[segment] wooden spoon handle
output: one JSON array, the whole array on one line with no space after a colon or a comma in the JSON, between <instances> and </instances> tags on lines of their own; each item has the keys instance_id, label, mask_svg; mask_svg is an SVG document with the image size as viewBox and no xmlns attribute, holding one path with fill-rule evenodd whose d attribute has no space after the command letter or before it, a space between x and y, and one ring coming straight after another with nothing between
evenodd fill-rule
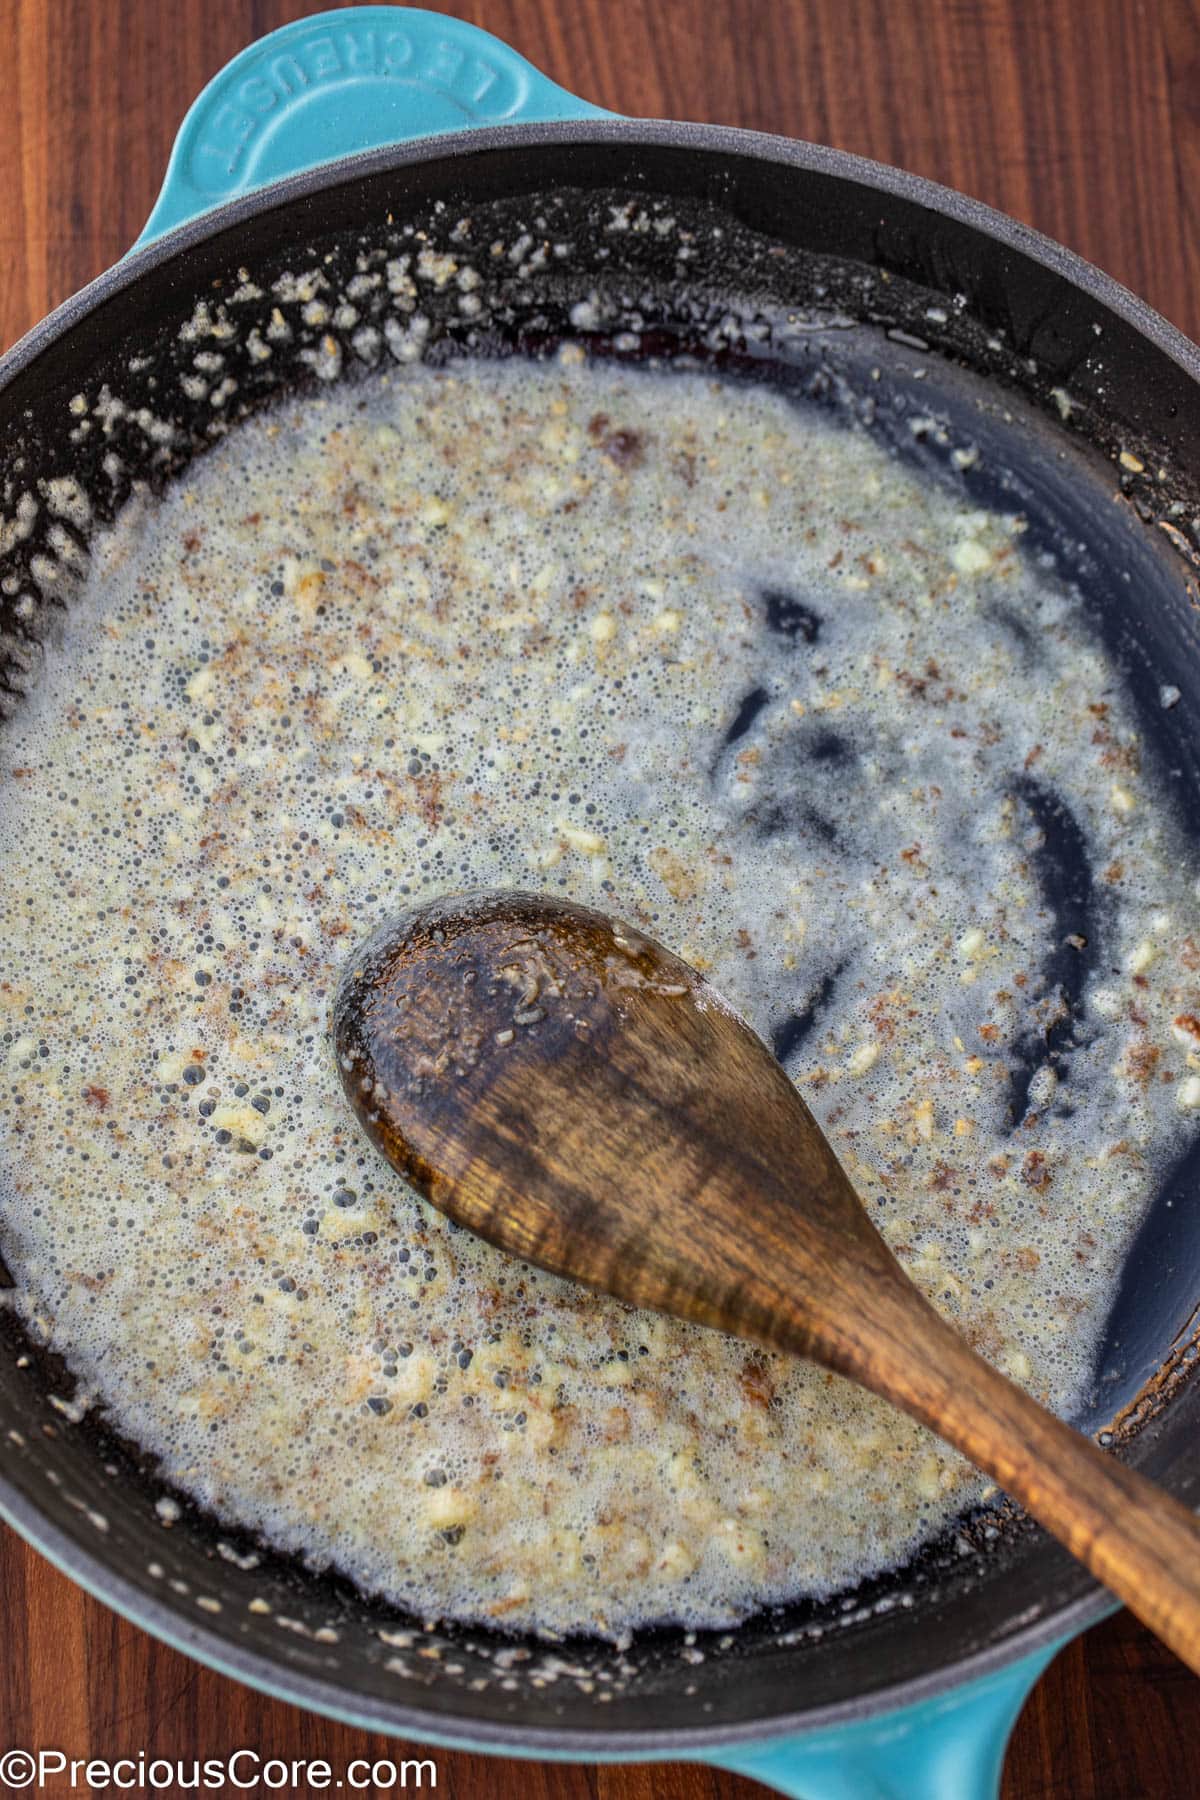
<instances>
[{"instance_id":1,"label":"wooden spoon handle","mask_svg":"<svg viewBox=\"0 0 1200 1800\"><path fill-rule=\"evenodd\" d=\"M872 1296L872 1321L862 1321L853 1344L843 1341L828 1360L921 1421L990 1475L1191 1667L1200 1674L1200 1520L1176 1500L1055 1417L983 1360L924 1300L905 1279L876 1306Z\"/></svg>"}]
</instances>

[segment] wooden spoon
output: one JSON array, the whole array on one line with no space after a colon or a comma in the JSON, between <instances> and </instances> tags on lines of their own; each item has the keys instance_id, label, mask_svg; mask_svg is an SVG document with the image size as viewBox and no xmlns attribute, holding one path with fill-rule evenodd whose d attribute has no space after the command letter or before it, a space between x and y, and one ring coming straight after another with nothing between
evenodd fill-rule
<instances>
[{"instance_id":1,"label":"wooden spoon","mask_svg":"<svg viewBox=\"0 0 1200 1800\"><path fill-rule=\"evenodd\" d=\"M668 1313L817 1360L903 1408L993 1477L1191 1666L1200 1672L1200 1525L1183 1506L1053 1416L981 1359L921 1296L879 1235L809 1109L767 1047L692 967L649 938L594 911L549 896L513 892L457 895L406 914L377 933L350 961L334 1004L334 1038L346 1092L369 1134L407 1181L448 1216L516 1256L640 1306Z\"/></svg>"}]
</instances>

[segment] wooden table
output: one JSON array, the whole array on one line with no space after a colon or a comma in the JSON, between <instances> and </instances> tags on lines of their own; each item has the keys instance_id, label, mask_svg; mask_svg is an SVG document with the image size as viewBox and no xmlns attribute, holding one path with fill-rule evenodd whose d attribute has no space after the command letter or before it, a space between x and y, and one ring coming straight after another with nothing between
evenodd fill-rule
<instances>
[{"instance_id":1,"label":"wooden table","mask_svg":"<svg viewBox=\"0 0 1200 1800\"><path fill-rule=\"evenodd\" d=\"M1193 337L1200 337L1200 3L1196 0L463 0L448 9L488 26L569 88L613 110L731 123L818 140L911 168L977 195L1054 235L1129 284ZM245 42L316 6L261 0L0 0L0 345L6 346L58 302L121 255L145 221L182 111L209 76ZM6 1531L0 1539L0 1752L13 1744L60 1747L75 1755L221 1755L241 1745L284 1756L324 1757L338 1769L354 1757L398 1756L397 1746L272 1703L181 1658L88 1599ZM1200 1793L1200 1684L1125 1614L1071 1645L1039 1684L1018 1726L1008 1759L1003 1800L1191 1800ZM439 1758L439 1791L502 1800L746 1800L751 1784L684 1766L568 1769L446 1754Z\"/></svg>"}]
</instances>

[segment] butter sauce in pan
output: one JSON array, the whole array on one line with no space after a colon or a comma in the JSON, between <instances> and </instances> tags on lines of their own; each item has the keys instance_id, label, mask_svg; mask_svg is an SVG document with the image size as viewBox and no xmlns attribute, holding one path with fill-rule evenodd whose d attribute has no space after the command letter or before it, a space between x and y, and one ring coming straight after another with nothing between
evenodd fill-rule
<instances>
[{"instance_id":1,"label":"butter sauce in pan","mask_svg":"<svg viewBox=\"0 0 1200 1800\"><path fill-rule=\"evenodd\" d=\"M546 887L637 919L701 967L777 1048L908 1271L988 1358L1063 1413L1081 1407L1117 1269L1157 1185L1200 1118L1200 900L1168 803L1144 761L1120 676L1071 586L1023 544L1023 519L976 510L854 429L773 392L693 373L603 369L569 344L554 361L415 366L288 403L237 428L160 501L134 500L106 535L35 693L6 731L0 812L3 1070L0 1220L19 1313L175 1483L221 1514L422 1614L619 1637L651 1620L718 1625L798 1594L827 1595L897 1562L986 1495L980 1479L928 1434L836 1377L572 1288L459 1233L405 1190L349 1117L328 1043L328 1010L340 968L358 940L406 900L467 885ZM51 502L68 517L87 503L68 482Z\"/></svg>"}]
</instances>

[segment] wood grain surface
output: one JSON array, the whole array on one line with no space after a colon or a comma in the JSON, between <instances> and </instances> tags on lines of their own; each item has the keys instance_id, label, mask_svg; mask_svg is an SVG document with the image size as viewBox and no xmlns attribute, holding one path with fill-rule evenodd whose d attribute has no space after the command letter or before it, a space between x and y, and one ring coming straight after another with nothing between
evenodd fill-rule
<instances>
[{"instance_id":1,"label":"wood grain surface","mask_svg":"<svg viewBox=\"0 0 1200 1800\"><path fill-rule=\"evenodd\" d=\"M488 26L566 86L615 111L739 124L822 141L913 169L981 197L1057 237L1134 288L1190 335L1200 338L1200 0L460 0L444 9ZM195 93L228 57L254 37L318 6L247 0L0 0L0 344L6 346L67 295L120 256L143 224L164 169L175 125ZM352 1757L399 1757L399 1746L268 1701L179 1657L89 1599L8 1533L0 1531L0 1752L12 1745L62 1748L76 1756L218 1756L242 1746L285 1757L325 1757L339 1773ZM1038 1685L1017 1727L1008 1758L1002 1800L1193 1800L1200 1792L1200 1683L1123 1613L1069 1646ZM751 1784L682 1764L604 1768L537 1765L440 1752L438 1791L474 1800L750 1800Z\"/></svg>"}]
</instances>

